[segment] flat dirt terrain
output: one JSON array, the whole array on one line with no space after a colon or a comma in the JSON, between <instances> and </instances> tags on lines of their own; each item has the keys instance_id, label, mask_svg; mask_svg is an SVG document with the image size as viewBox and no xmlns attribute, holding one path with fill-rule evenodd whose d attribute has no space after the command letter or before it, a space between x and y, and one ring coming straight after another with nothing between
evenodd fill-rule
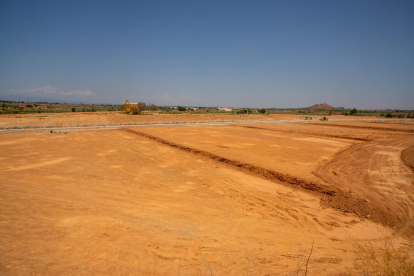
<instances>
[{"instance_id":1,"label":"flat dirt terrain","mask_svg":"<svg viewBox=\"0 0 414 276\"><path fill-rule=\"evenodd\" d=\"M257 125L128 127L112 130L83 131L43 130L32 132L0 131L0 275L296 275L304 275L309 254L308 275L339 275L352 267L355 260L354 240L377 241L392 237L399 245L413 239L414 174L401 158L402 151L414 145L414 135L407 132L383 131L330 126L324 124L275 124Z\"/></svg>"},{"instance_id":2,"label":"flat dirt terrain","mask_svg":"<svg viewBox=\"0 0 414 276\"><path fill-rule=\"evenodd\" d=\"M340 122L322 122L319 124L323 124L337 127L348 128L352 128L383 131L396 132L403 132L414 133L414 124L412 120L401 120L399 123L394 120L387 122L377 122L379 121L371 122L348 122L344 121Z\"/></svg>"},{"instance_id":3,"label":"flat dirt terrain","mask_svg":"<svg viewBox=\"0 0 414 276\"><path fill-rule=\"evenodd\" d=\"M27 114L5 115L0 115L0 128L23 127L30 127L39 126L43 127L56 126L78 126L101 125L153 124L195 122L220 122L224 121L231 122L262 121L299 120L304 120L306 116L302 115L276 114L251 114L247 115L229 114L171 114L155 113L147 115L128 115L117 112L78 112L74 113L37 113ZM347 116L337 115L328 117L331 119L343 119ZM314 122L323 116L313 116Z\"/></svg>"}]
</instances>

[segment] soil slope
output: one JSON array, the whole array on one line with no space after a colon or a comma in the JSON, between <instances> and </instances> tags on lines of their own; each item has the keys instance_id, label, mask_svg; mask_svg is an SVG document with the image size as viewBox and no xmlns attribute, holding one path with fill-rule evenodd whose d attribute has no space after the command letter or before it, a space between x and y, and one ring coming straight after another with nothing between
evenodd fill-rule
<instances>
[{"instance_id":1,"label":"soil slope","mask_svg":"<svg viewBox=\"0 0 414 276\"><path fill-rule=\"evenodd\" d=\"M402 151L401 156L401 157L405 164L409 167L414 171L414 146L412 146Z\"/></svg>"}]
</instances>

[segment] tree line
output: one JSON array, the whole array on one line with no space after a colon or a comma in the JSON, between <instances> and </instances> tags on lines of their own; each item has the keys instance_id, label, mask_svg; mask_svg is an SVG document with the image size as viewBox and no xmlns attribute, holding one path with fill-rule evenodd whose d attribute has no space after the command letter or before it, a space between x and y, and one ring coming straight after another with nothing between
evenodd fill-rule
<instances>
[{"instance_id":1,"label":"tree line","mask_svg":"<svg viewBox=\"0 0 414 276\"><path fill-rule=\"evenodd\" d=\"M157 111L157 109L158 109L156 105L149 103L148 106L145 102L131 103L128 99L123 103L122 108L122 112L126 114L138 115L142 114L142 112L147 110L152 111Z\"/></svg>"}]
</instances>

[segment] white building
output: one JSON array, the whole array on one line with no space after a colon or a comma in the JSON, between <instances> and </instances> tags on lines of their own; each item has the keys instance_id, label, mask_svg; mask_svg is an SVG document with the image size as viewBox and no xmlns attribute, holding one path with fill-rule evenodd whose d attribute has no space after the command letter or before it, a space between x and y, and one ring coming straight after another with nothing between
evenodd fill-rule
<instances>
[{"instance_id":1,"label":"white building","mask_svg":"<svg viewBox=\"0 0 414 276\"><path fill-rule=\"evenodd\" d=\"M229 108L221 107L220 106L216 109L220 111L232 112L232 108Z\"/></svg>"}]
</instances>

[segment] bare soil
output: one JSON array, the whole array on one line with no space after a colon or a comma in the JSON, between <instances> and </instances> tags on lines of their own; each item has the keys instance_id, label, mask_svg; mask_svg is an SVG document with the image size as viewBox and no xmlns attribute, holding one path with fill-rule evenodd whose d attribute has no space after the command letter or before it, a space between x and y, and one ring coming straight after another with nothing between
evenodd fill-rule
<instances>
[{"instance_id":1,"label":"bare soil","mask_svg":"<svg viewBox=\"0 0 414 276\"><path fill-rule=\"evenodd\" d=\"M336 127L354 128L363 129L367 129L383 131L394 132L401 132L414 133L414 124L412 124L413 120L405 120L400 123L395 123L369 122L322 122L319 124L323 124Z\"/></svg>"},{"instance_id":2,"label":"bare soil","mask_svg":"<svg viewBox=\"0 0 414 276\"><path fill-rule=\"evenodd\" d=\"M414 172L414 145L403 150L401 154L401 158L407 166L411 168Z\"/></svg>"},{"instance_id":3,"label":"bare soil","mask_svg":"<svg viewBox=\"0 0 414 276\"><path fill-rule=\"evenodd\" d=\"M117 112L77 112L75 113L40 113L8 115L0 115L0 129L5 128L15 128L28 127L71 126L109 125L148 124L152 124L192 122L219 122L223 121L232 122L261 121L305 120L305 115L271 114L264 115L260 114L245 114L243 115L233 114L172 114L154 113L147 115L128 115ZM333 119L342 119L346 116L337 115L329 117ZM317 120L323 116L313 116L313 120Z\"/></svg>"},{"instance_id":4,"label":"bare soil","mask_svg":"<svg viewBox=\"0 0 414 276\"><path fill-rule=\"evenodd\" d=\"M377 240L391 236L400 244L413 237L413 171L400 159L414 143L414 136L406 133L349 128L343 133L337 128L324 125L286 124L282 125L257 125L252 128L237 126L202 126L140 127L99 131L78 131L0 132L0 275L117 275L121 274L156 275L245 275L303 275L313 239L315 243L308 270L311 275L338 275L353 265L354 257L352 239Z\"/></svg>"}]
</instances>

